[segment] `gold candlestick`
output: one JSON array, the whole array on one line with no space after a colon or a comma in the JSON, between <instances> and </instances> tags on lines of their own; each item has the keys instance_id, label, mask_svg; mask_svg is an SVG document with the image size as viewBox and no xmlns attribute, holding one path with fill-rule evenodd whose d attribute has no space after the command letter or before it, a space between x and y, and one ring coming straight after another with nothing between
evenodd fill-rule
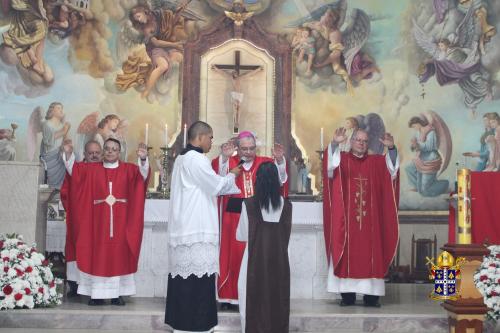
<instances>
[{"instance_id":1,"label":"gold candlestick","mask_svg":"<svg viewBox=\"0 0 500 333\"><path fill-rule=\"evenodd\" d=\"M317 150L316 153L318 153L320 162L320 174L319 191L315 198L315 201L320 202L324 201L323 200L323 157L324 151L322 150Z\"/></svg>"},{"instance_id":2,"label":"gold candlestick","mask_svg":"<svg viewBox=\"0 0 500 333\"><path fill-rule=\"evenodd\" d=\"M162 151L162 168L161 179L160 184L157 190L160 194L160 198L165 199L169 199L170 195L169 175L170 153L173 149L169 147L164 146L166 147L159 147Z\"/></svg>"}]
</instances>

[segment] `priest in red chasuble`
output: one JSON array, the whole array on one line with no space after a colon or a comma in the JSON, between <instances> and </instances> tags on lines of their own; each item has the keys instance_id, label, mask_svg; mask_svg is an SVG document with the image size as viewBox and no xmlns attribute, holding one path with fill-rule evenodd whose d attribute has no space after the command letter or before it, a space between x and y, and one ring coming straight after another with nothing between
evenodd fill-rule
<instances>
[{"instance_id":1,"label":"priest in red chasuble","mask_svg":"<svg viewBox=\"0 0 500 333\"><path fill-rule=\"evenodd\" d=\"M103 163L83 163L75 162L75 156L70 142L63 145L63 155L70 181L67 202L71 215L72 228L67 229L72 232L78 275L78 294L90 296L89 305L103 305L105 299L111 299L112 305L124 305L125 303L121 296L132 295L136 293L134 274L137 270L143 230L145 197L149 173L149 165L146 145L140 144L137 151L138 165L118 161L121 149L119 140L110 138L105 141L104 148Z\"/></svg>"},{"instance_id":2,"label":"priest in red chasuble","mask_svg":"<svg viewBox=\"0 0 500 333\"><path fill-rule=\"evenodd\" d=\"M275 144L272 154L273 158L265 157L256 155L256 137L250 131L244 131L239 134L235 145L231 141L223 145L221 155L212 161L212 166L219 175L225 175L229 170L241 164L241 172L235 181L237 186L241 190L241 194L227 196L223 196L220 203L221 229L220 256L220 271L217 284L219 301L225 303L238 304L238 290L237 285L240 268L245 248L245 243L236 240L236 232L240 216L242 199L254 196L256 172L260 165L265 162L274 162L278 170L283 193L286 197L287 177L286 164L283 147L279 144ZM236 150L238 154L233 156Z\"/></svg>"},{"instance_id":3,"label":"priest in red chasuble","mask_svg":"<svg viewBox=\"0 0 500 333\"><path fill-rule=\"evenodd\" d=\"M342 294L341 306L355 305L356 293L362 294L365 306L380 306L379 297L385 295L384 277L395 254L399 235L397 209L399 181L398 175L399 161L393 137L387 132L380 140L387 148L388 153L384 155L368 155L368 133L358 129L351 137L351 151L342 153L338 147L347 140L346 129L340 128L335 131L332 142L324 152L323 168L325 180L323 206L325 243L328 263L328 291Z\"/></svg>"}]
</instances>

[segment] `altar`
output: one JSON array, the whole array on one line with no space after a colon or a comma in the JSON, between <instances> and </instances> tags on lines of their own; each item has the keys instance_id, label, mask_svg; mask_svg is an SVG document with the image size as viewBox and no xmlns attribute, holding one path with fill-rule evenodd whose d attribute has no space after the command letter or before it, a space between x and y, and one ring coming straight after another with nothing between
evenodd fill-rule
<instances>
[{"instance_id":1,"label":"altar","mask_svg":"<svg viewBox=\"0 0 500 333\"><path fill-rule=\"evenodd\" d=\"M289 251L291 278L291 298L298 299L330 299L334 296L326 292L327 270L322 222L322 202L306 202L292 201L293 208L292 221L292 232L289 245ZM169 200L153 199L147 199L145 204L144 225L144 230L138 271L136 275L137 289L136 297L166 297L168 274L168 248L166 240L167 236ZM408 265L411 261L411 238L431 238L437 235L437 246L442 246L447 242L447 231L446 215L437 215L432 218L427 218L428 224L419 220L419 214L404 212L400 214L400 248L398 252L398 260L400 265ZM64 252L66 227L64 220L48 219L47 226L47 252Z\"/></svg>"}]
</instances>

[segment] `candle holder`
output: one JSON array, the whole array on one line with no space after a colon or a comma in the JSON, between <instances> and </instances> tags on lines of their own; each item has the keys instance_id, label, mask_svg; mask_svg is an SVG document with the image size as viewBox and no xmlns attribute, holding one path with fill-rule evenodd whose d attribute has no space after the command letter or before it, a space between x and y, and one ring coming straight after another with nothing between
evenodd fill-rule
<instances>
[{"instance_id":1,"label":"candle holder","mask_svg":"<svg viewBox=\"0 0 500 333\"><path fill-rule=\"evenodd\" d=\"M318 153L320 162L320 176L319 191L315 198L315 201L320 202L324 201L323 200L323 157L324 151L322 150L317 150L316 153Z\"/></svg>"},{"instance_id":2,"label":"candle holder","mask_svg":"<svg viewBox=\"0 0 500 333\"><path fill-rule=\"evenodd\" d=\"M160 198L165 199L170 199L169 171L170 167L170 153L173 148L165 146L160 148L162 152L162 167L160 179L160 183L157 189Z\"/></svg>"}]
</instances>

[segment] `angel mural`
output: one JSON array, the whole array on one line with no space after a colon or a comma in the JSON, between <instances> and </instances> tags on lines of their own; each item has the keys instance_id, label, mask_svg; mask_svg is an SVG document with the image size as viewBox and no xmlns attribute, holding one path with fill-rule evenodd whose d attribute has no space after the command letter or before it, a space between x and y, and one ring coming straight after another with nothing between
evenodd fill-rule
<instances>
[{"instance_id":1,"label":"angel mural","mask_svg":"<svg viewBox=\"0 0 500 333\"><path fill-rule=\"evenodd\" d=\"M492 151L490 141L491 143L491 136L495 134L495 129L491 127L490 120L498 118L498 114L495 112L491 113L487 113L483 115L483 119L484 131L479 140L480 144L480 148L479 151L468 152L464 152L462 156L469 157L480 159L479 160L475 168L475 171L484 171L487 167L489 163L489 159Z\"/></svg>"},{"instance_id":2,"label":"angel mural","mask_svg":"<svg viewBox=\"0 0 500 333\"><path fill-rule=\"evenodd\" d=\"M414 188L410 189L425 197L433 197L449 192L449 180L438 180L437 177L446 170L449 164L451 156L452 148L451 134L446 124L440 116L435 111L429 111L424 114L413 117L409 120L408 126L415 130L415 135L411 140L410 148L415 154L415 158L411 161L410 165L406 167L406 171L410 185Z\"/></svg>"},{"instance_id":3,"label":"angel mural","mask_svg":"<svg viewBox=\"0 0 500 333\"><path fill-rule=\"evenodd\" d=\"M102 148L104 146L104 142L109 138L113 138L119 140L121 144L120 160L126 160L127 154L127 147L125 138L128 125L128 122L124 119L120 119L116 114L110 114L99 120L99 112L93 112L85 117L78 126L76 138L75 149L76 161L82 161L84 149L86 143L91 140L97 141Z\"/></svg>"},{"instance_id":4,"label":"angel mural","mask_svg":"<svg viewBox=\"0 0 500 333\"><path fill-rule=\"evenodd\" d=\"M311 14L299 20L292 22L289 26L298 28L291 45L300 53L297 65L298 74L307 77L316 74L322 77L327 77L333 74L340 76L344 82L348 92L352 94L354 86L362 80L372 78L375 74L380 72L374 60L363 49L370 35L371 27L369 16L361 9L356 8L351 11L347 27L341 30L346 19L347 7L347 0L339 0L339 1L325 5L311 12ZM303 74L300 69L301 63L306 61L304 54L307 55L308 66Z\"/></svg>"},{"instance_id":5,"label":"angel mural","mask_svg":"<svg viewBox=\"0 0 500 333\"><path fill-rule=\"evenodd\" d=\"M5 128L0 129L0 161L14 161L16 158L16 149L14 145L16 141L15 132L18 126L14 123L11 124L11 129Z\"/></svg>"},{"instance_id":6,"label":"angel mural","mask_svg":"<svg viewBox=\"0 0 500 333\"><path fill-rule=\"evenodd\" d=\"M180 64L183 59L183 43L188 40L193 31L190 22L203 19L186 8L191 1L189 0L178 6L172 1L156 1L152 10L147 4L140 4L132 8L129 13L129 20L123 23L117 40L119 52L127 54L127 60L123 62L122 69L123 73L117 75L115 82L117 88L121 91L125 91L133 87L141 92L141 97L146 98L154 91L158 93L165 93L156 85L162 80L166 80L174 64Z\"/></svg>"},{"instance_id":7,"label":"angel mural","mask_svg":"<svg viewBox=\"0 0 500 333\"><path fill-rule=\"evenodd\" d=\"M46 170L47 184L52 188L60 189L65 176L66 170L65 164L62 158L61 151L61 147L64 141L69 139L68 133L71 126L65 119L64 108L62 104L58 102L54 102L49 105L44 121L43 119L43 111L42 107L36 107L32 113L29 120L27 145L28 159L32 161L35 153L38 133L42 132L42 138L40 148L40 158Z\"/></svg>"},{"instance_id":8,"label":"angel mural","mask_svg":"<svg viewBox=\"0 0 500 333\"><path fill-rule=\"evenodd\" d=\"M53 82L54 76L52 70L44 60L43 55L45 44L45 40L48 30L48 20L42 0L8 0L4 2L4 15L10 16L10 24L7 31L3 33L3 42L0 47L0 57L6 65L16 66L25 83L29 83L33 85L49 85Z\"/></svg>"},{"instance_id":9,"label":"angel mural","mask_svg":"<svg viewBox=\"0 0 500 333\"><path fill-rule=\"evenodd\" d=\"M476 108L484 99L491 99L492 95L491 90L490 75L482 65L481 58L486 52L485 45L496 32L493 27L489 26L485 19L486 11L482 5L482 0L461 1L453 11L449 9L445 10L442 4L443 0L434 0L435 19L441 26L425 24L425 30L414 18L412 32L416 43L426 54L429 58L423 60L418 69L418 74L421 84L426 82L434 75L439 85L458 84L463 93L465 106L475 115ZM448 16L453 14L454 21L459 22L455 25L447 21ZM447 6L451 6L451 2L446 2ZM435 34L436 29L439 33Z\"/></svg>"},{"instance_id":10,"label":"angel mural","mask_svg":"<svg viewBox=\"0 0 500 333\"><path fill-rule=\"evenodd\" d=\"M49 28L50 36L57 38L61 40L69 37L73 34L78 32L81 27L85 25L87 21L93 18L93 14L90 10L76 6L66 0L62 2L55 0L50 0L47 4L47 16L49 20Z\"/></svg>"},{"instance_id":11,"label":"angel mural","mask_svg":"<svg viewBox=\"0 0 500 333\"><path fill-rule=\"evenodd\" d=\"M483 171L500 171L500 117L497 112L486 113L485 115L489 122L490 132L488 136L486 136L485 141L488 151L488 160L485 167Z\"/></svg>"}]
</instances>

